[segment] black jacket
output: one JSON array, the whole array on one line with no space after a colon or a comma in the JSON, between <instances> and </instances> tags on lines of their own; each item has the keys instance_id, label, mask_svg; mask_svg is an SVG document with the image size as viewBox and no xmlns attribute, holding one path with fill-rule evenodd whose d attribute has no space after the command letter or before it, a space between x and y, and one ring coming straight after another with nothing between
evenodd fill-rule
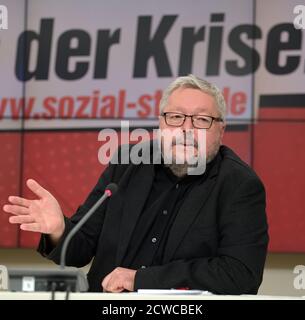
<instances>
[{"instance_id":1,"label":"black jacket","mask_svg":"<svg viewBox=\"0 0 305 320\"><path fill-rule=\"evenodd\" d=\"M236 155L232 150L222 145L211 168L206 172L207 176L203 183L193 188L180 208L169 234L162 263L158 266L146 267L137 271L135 281L135 290L142 288L153 288L160 289L185 287L204 290L219 294L255 294L261 284L268 243L268 229L265 210L265 193L263 184L253 170ZM66 228L63 236L56 248L48 249L46 236L42 236L38 249L40 253L59 264L61 245L66 235L103 193L105 188L111 181L119 184L119 190L113 197L106 201L73 238L69 246L66 259L67 265L79 267L85 266L94 258L88 275L89 291L102 291L101 283L104 277L116 267L120 266L138 218L148 196L153 179L153 164L109 164L85 202L70 219L65 218Z\"/></svg>"}]
</instances>

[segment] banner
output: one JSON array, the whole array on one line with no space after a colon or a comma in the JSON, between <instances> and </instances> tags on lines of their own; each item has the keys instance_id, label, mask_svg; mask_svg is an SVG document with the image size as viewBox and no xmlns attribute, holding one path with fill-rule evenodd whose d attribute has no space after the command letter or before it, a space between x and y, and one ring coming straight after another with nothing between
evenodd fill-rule
<instances>
[{"instance_id":1,"label":"banner","mask_svg":"<svg viewBox=\"0 0 305 320\"><path fill-rule=\"evenodd\" d=\"M305 79L305 6L296 0L213 0L176 0L154 1L133 0L91 1L0 0L0 143L5 156L0 158L0 198L5 200L10 193L28 196L24 183L27 177L36 178L60 200L67 214L71 215L87 194L104 168L96 159L100 145L97 131L103 128L119 129L122 120L129 120L129 127L145 127L150 129L158 126L159 102L163 91L176 77L192 73L215 84L223 91L227 104L227 130L224 141L255 169L266 185L271 238L270 249L277 251L305 251L304 220L304 163ZM8 225L6 217L0 216L1 229L0 244L7 246L33 246L33 234L20 233L14 226ZM279 194L286 194L279 202ZM14 235L14 241L7 235Z\"/></svg>"}]
</instances>

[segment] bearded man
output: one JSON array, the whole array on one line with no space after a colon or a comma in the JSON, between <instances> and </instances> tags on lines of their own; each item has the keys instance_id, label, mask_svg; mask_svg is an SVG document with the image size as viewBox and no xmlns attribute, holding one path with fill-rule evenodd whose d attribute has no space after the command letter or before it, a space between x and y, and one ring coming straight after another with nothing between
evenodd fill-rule
<instances>
[{"instance_id":1,"label":"bearded man","mask_svg":"<svg viewBox=\"0 0 305 320\"><path fill-rule=\"evenodd\" d=\"M93 259L88 277L90 291L118 292L152 289L184 288L205 290L218 294L256 294L261 283L268 244L268 229L265 208L265 192L263 184L255 172L230 149L222 144L225 127L226 105L222 94L216 86L193 75L177 78L164 92L160 104L159 128L161 137L157 143L153 141L147 144L147 148L154 151L150 163L109 164L84 203L71 218L65 217L56 199L34 180L27 180L28 187L39 197L35 201L17 197L9 197L10 204L4 206L4 211L11 213L10 222L20 224L22 230L42 233L38 251L58 264L64 239L75 225L103 194L110 181L119 185L118 192L103 204L72 239L68 249L66 261L69 266L83 267ZM154 162L156 152L160 154L162 161ZM123 146L118 152L122 155Z\"/></svg>"}]
</instances>

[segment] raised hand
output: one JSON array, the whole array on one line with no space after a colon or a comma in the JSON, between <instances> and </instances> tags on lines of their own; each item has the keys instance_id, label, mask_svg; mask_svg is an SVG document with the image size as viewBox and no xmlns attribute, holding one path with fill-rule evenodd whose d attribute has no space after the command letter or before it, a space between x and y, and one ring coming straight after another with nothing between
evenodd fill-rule
<instances>
[{"instance_id":1,"label":"raised hand","mask_svg":"<svg viewBox=\"0 0 305 320\"><path fill-rule=\"evenodd\" d=\"M16 196L10 196L8 199L10 203L3 206L3 210L8 213L12 214L8 221L13 224L20 224L20 229L34 232L38 232L51 235L51 239L54 241L58 240L62 235L65 228L64 217L62 211L58 202L52 194L41 186L33 179L29 179L26 183L30 190L37 195L38 199L30 200Z\"/></svg>"}]
</instances>

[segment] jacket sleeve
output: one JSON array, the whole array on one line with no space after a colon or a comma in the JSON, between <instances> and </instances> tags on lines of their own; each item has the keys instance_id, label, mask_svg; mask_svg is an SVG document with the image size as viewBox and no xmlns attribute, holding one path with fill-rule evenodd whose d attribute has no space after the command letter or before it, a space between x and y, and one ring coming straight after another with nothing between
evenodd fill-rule
<instances>
[{"instance_id":1,"label":"jacket sleeve","mask_svg":"<svg viewBox=\"0 0 305 320\"><path fill-rule=\"evenodd\" d=\"M107 199L82 227L76 235L72 238L67 250L66 263L69 266L82 267L88 264L95 254L96 248L103 223L108 201ZM65 221L65 230L63 235L56 246L55 248L50 243L48 235L42 234L37 250L39 253L58 264L60 263L60 254L63 243L67 235L75 225L84 215L97 201L103 194L106 187L112 180L115 165L109 165L99 179L97 183L85 201L83 205L79 207L75 214L70 218L64 217Z\"/></svg>"},{"instance_id":2,"label":"jacket sleeve","mask_svg":"<svg viewBox=\"0 0 305 320\"><path fill-rule=\"evenodd\" d=\"M265 191L263 186L259 179L251 177L241 184L233 194L230 202L227 207L220 215L218 222L219 233L218 244L218 251L216 256L199 258L188 260L175 260L164 265L149 267L137 271L135 281L135 290L142 288L153 288L162 289L186 287L193 289L206 290L218 294L252 294L256 293L262 280L262 278L268 243L268 229L265 208Z\"/></svg>"}]
</instances>

